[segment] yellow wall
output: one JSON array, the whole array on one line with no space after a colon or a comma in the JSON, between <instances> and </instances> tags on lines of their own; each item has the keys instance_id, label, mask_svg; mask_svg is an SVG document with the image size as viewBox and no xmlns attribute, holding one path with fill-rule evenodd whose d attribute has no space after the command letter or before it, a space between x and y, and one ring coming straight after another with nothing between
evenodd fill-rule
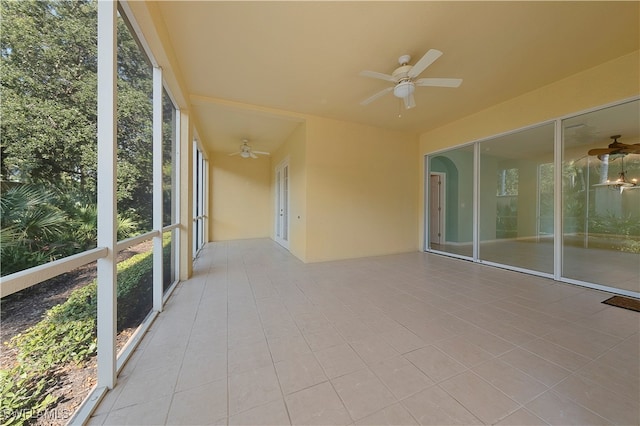
<instances>
[{"instance_id":1,"label":"yellow wall","mask_svg":"<svg viewBox=\"0 0 640 426\"><path fill-rule=\"evenodd\" d=\"M248 160L223 155L213 156L211 163L211 240L274 237L274 168L287 157L290 169L290 252L305 262L312 262L388 254L415 250L423 246L423 156L429 153L633 96L639 94L638 52L625 56L485 110L416 137L410 134L317 117L308 116L271 158Z\"/></svg>"},{"instance_id":2,"label":"yellow wall","mask_svg":"<svg viewBox=\"0 0 640 426\"><path fill-rule=\"evenodd\" d=\"M420 135L420 155L417 161L421 170L418 195L420 208L419 223L420 247L423 247L424 213L424 155L440 150L470 142L501 133L582 111L588 109L640 95L640 51L616 59L492 107Z\"/></svg>"},{"instance_id":3,"label":"yellow wall","mask_svg":"<svg viewBox=\"0 0 640 426\"><path fill-rule=\"evenodd\" d=\"M418 248L418 208L416 194L419 176L415 160L418 150L417 137L411 134L384 130L367 126L315 117L307 119L307 253L306 260L312 262L414 251Z\"/></svg>"},{"instance_id":4,"label":"yellow wall","mask_svg":"<svg viewBox=\"0 0 640 426\"><path fill-rule=\"evenodd\" d=\"M245 159L238 156L231 157L225 154L217 154L210 157L210 188L209 241L219 241L233 239L260 238L269 238L272 220L270 187L271 181L271 161L269 157L260 157L256 159Z\"/></svg>"},{"instance_id":5,"label":"yellow wall","mask_svg":"<svg viewBox=\"0 0 640 426\"><path fill-rule=\"evenodd\" d=\"M306 125L302 122L277 151L272 154L271 185L271 212L275 215L275 168L284 161L288 161L289 167L289 248L290 252L300 259L306 262L306 233L307 215L306 192ZM276 217L272 216L273 220L271 226L271 237L275 238L274 232L275 226L274 221Z\"/></svg>"}]
</instances>

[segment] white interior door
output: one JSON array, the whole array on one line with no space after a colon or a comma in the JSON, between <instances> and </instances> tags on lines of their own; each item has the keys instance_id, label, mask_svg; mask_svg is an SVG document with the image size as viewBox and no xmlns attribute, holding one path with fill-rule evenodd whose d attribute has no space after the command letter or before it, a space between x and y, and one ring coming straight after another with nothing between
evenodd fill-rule
<instances>
[{"instance_id":1,"label":"white interior door","mask_svg":"<svg viewBox=\"0 0 640 426\"><path fill-rule=\"evenodd\" d=\"M431 173L430 179L429 226L430 244L441 244L445 242L444 229L444 174L438 173Z\"/></svg>"},{"instance_id":2,"label":"white interior door","mask_svg":"<svg viewBox=\"0 0 640 426\"><path fill-rule=\"evenodd\" d=\"M275 240L284 247L288 249L289 247L289 168L288 161L284 161L277 166L275 172L276 176L276 180L275 184L276 188L276 198L275 202L276 210L275 215L276 219L275 228Z\"/></svg>"}]
</instances>

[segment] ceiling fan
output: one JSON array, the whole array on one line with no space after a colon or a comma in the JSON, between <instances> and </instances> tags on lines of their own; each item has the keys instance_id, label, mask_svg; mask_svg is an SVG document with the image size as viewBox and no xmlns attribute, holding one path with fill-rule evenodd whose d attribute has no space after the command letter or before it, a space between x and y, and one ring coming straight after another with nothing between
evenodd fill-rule
<instances>
[{"instance_id":1,"label":"ceiling fan","mask_svg":"<svg viewBox=\"0 0 640 426\"><path fill-rule=\"evenodd\" d=\"M257 159L258 155L256 154L263 155L270 155L270 152L256 151L252 150L251 146L248 144L249 140L247 139L242 139L242 143L240 146L240 150L236 152L229 154L229 156L233 156L238 155L243 158L250 158Z\"/></svg>"},{"instance_id":2,"label":"ceiling fan","mask_svg":"<svg viewBox=\"0 0 640 426\"><path fill-rule=\"evenodd\" d=\"M618 141L617 139L621 138L621 135L614 135L610 137L614 141L605 148L598 148L592 149L588 151L588 155L599 156L608 154L611 155L619 155L636 154L640 154L640 143L632 144L626 144Z\"/></svg>"},{"instance_id":3,"label":"ceiling fan","mask_svg":"<svg viewBox=\"0 0 640 426\"><path fill-rule=\"evenodd\" d=\"M639 189L638 180L634 178L628 181L626 177L626 173L624 167L624 157L629 154L640 154L640 144L628 144L622 143L617 140L622 135L614 135L610 137L614 142L608 145L608 148L598 148L589 150L587 155L595 155L602 161L609 161L607 156L617 156L621 158L621 169L616 180L611 182L608 178L604 183L595 184L594 186L604 186L618 190L622 194L625 189Z\"/></svg>"},{"instance_id":4,"label":"ceiling fan","mask_svg":"<svg viewBox=\"0 0 640 426\"><path fill-rule=\"evenodd\" d=\"M459 87L463 79L451 78L417 78L424 70L443 54L440 50L431 49L414 65L408 65L411 59L411 55L401 55L398 60L400 66L390 75L373 71L362 71L359 75L384 80L392 83L395 85L385 88L359 103L362 105L366 105L391 91L397 97L403 100L405 108L408 109L415 107L415 100L413 94L417 85L418 86L449 87Z\"/></svg>"}]
</instances>

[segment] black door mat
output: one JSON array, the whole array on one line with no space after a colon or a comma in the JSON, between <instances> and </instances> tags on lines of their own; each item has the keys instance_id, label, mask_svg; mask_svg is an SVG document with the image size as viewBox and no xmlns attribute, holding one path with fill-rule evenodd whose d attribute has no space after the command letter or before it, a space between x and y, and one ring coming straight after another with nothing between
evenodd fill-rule
<instances>
[{"instance_id":1,"label":"black door mat","mask_svg":"<svg viewBox=\"0 0 640 426\"><path fill-rule=\"evenodd\" d=\"M640 300L628 297L620 296L614 296L602 302L609 305L631 310L638 312L640 312Z\"/></svg>"}]
</instances>

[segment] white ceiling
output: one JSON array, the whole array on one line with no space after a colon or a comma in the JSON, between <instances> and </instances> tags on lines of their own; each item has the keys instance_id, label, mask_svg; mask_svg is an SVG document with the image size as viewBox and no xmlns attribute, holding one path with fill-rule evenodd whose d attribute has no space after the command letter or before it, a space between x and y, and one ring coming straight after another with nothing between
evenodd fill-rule
<instances>
[{"instance_id":1,"label":"white ceiling","mask_svg":"<svg viewBox=\"0 0 640 426\"><path fill-rule=\"evenodd\" d=\"M417 133L436 127L639 49L640 2L632 2L276 2L159 1L156 5L164 24L192 104L201 140L211 151L234 152L243 138L250 138L255 149L263 151L275 150L301 120L302 113ZM413 63L432 47L445 53L419 77L456 77L464 80L459 89L417 87L416 107L398 117L399 101L390 94L362 107L359 102L385 87L389 83L357 75L362 69L390 73L397 67L397 58L404 53L412 55ZM273 110L293 113L277 114Z\"/></svg>"}]
</instances>

